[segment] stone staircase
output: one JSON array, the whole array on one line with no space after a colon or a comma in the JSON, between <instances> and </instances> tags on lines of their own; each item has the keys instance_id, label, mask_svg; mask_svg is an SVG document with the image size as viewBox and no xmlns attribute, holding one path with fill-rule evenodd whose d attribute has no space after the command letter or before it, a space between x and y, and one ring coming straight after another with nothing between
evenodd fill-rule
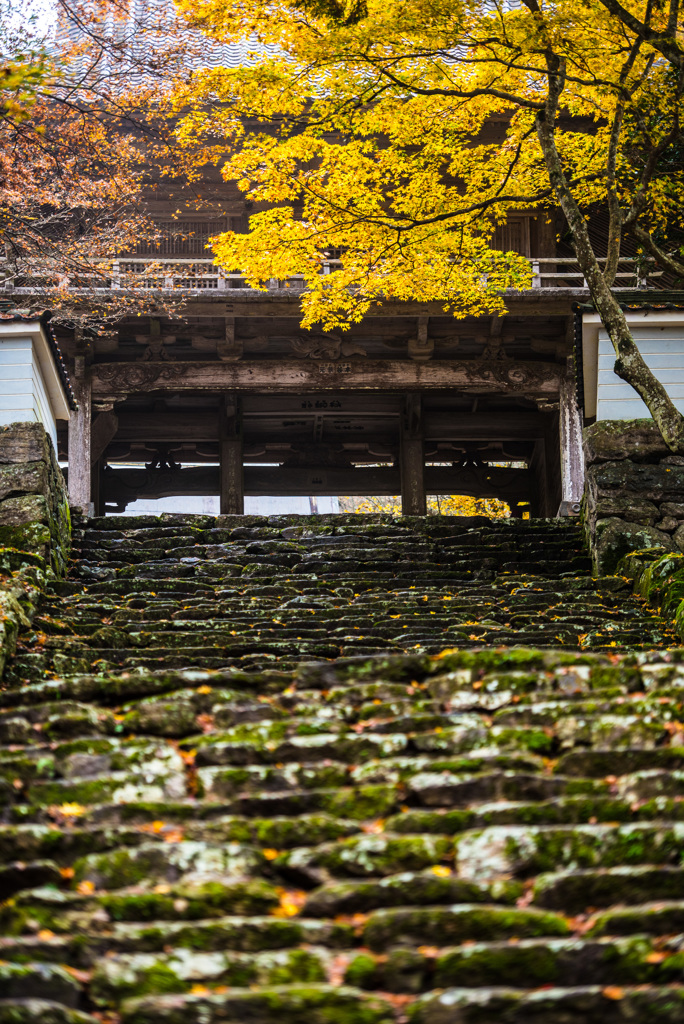
<instances>
[{"instance_id":1,"label":"stone staircase","mask_svg":"<svg viewBox=\"0 0 684 1024\"><path fill-rule=\"evenodd\" d=\"M474 644L564 646L592 649L654 647L676 642L660 620L631 595L629 582L615 576L593 581L578 522L571 520L496 520L443 517L392 519L386 516L256 517L165 516L95 518L74 534L76 562L68 580L56 583L10 673L13 680L42 678L45 672L64 674L117 669L243 666L252 669L275 663L288 669L304 658L331 658L391 651L418 650L437 653L447 647L470 647Z\"/></svg>"},{"instance_id":2,"label":"stone staircase","mask_svg":"<svg viewBox=\"0 0 684 1024\"><path fill-rule=\"evenodd\" d=\"M663 624L634 599L621 577L592 581L576 523L338 517L264 519L178 517L92 520L76 532L77 559L68 580L54 585L0 692L0 1024L600 1024L682 1024L684 1011L684 656Z\"/></svg>"}]
</instances>

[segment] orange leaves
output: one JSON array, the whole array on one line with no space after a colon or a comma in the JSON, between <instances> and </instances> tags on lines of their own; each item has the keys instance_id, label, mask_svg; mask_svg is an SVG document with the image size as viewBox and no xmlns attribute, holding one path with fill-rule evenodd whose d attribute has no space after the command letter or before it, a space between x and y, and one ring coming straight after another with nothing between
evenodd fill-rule
<instances>
[{"instance_id":1,"label":"orange leaves","mask_svg":"<svg viewBox=\"0 0 684 1024\"><path fill-rule=\"evenodd\" d=\"M161 820L155 820L136 827L138 831L160 837L164 842L173 843L182 841L184 837L183 829L177 825L168 823Z\"/></svg>"},{"instance_id":2,"label":"orange leaves","mask_svg":"<svg viewBox=\"0 0 684 1024\"><path fill-rule=\"evenodd\" d=\"M207 713L201 713L196 716L196 721L198 726L202 731L205 734L211 733L215 727L214 717Z\"/></svg>"},{"instance_id":3,"label":"orange leaves","mask_svg":"<svg viewBox=\"0 0 684 1024\"><path fill-rule=\"evenodd\" d=\"M337 915L334 919L335 923L349 925L354 928L354 934L358 936L362 934L369 915L361 912L348 915Z\"/></svg>"},{"instance_id":4,"label":"orange leaves","mask_svg":"<svg viewBox=\"0 0 684 1024\"><path fill-rule=\"evenodd\" d=\"M95 891L95 885L92 881L88 880L83 880L77 884L76 890L79 894L84 895L92 895Z\"/></svg>"},{"instance_id":5,"label":"orange leaves","mask_svg":"<svg viewBox=\"0 0 684 1024\"><path fill-rule=\"evenodd\" d=\"M350 954L339 954L332 957L329 962L327 971L328 979L328 984L336 986L341 986L344 982L346 971L351 959Z\"/></svg>"},{"instance_id":6,"label":"orange leaves","mask_svg":"<svg viewBox=\"0 0 684 1024\"><path fill-rule=\"evenodd\" d=\"M137 826L137 830L143 832L154 834L160 833L166 826L164 822L160 820L154 820L154 821Z\"/></svg>"},{"instance_id":7,"label":"orange leaves","mask_svg":"<svg viewBox=\"0 0 684 1024\"><path fill-rule=\"evenodd\" d=\"M42 929L38 931L37 936L40 940L47 940L51 939L55 937L55 933L48 929Z\"/></svg>"},{"instance_id":8,"label":"orange leaves","mask_svg":"<svg viewBox=\"0 0 684 1024\"><path fill-rule=\"evenodd\" d=\"M602 993L605 998L616 1001L623 999L625 994L623 988L619 986L607 986L602 989Z\"/></svg>"},{"instance_id":9,"label":"orange leaves","mask_svg":"<svg viewBox=\"0 0 684 1024\"><path fill-rule=\"evenodd\" d=\"M658 951L654 950L645 957L645 962L649 964L658 964L662 962L667 959L670 954L663 951Z\"/></svg>"},{"instance_id":10,"label":"orange leaves","mask_svg":"<svg viewBox=\"0 0 684 1024\"><path fill-rule=\"evenodd\" d=\"M82 984L87 984L90 982L92 975L92 971L85 970L76 968L65 964L62 966L65 971Z\"/></svg>"},{"instance_id":11,"label":"orange leaves","mask_svg":"<svg viewBox=\"0 0 684 1024\"><path fill-rule=\"evenodd\" d=\"M174 828L163 834L163 838L164 842L169 843L175 843L183 841L184 837L183 831L179 828Z\"/></svg>"},{"instance_id":12,"label":"orange leaves","mask_svg":"<svg viewBox=\"0 0 684 1024\"><path fill-rule=\"evenodd\" d=\"M274 860L278 857L280 853L277 849L271 848L263 848L261 852L265 859L270 861Z\"/></svg>"},{"instance_id":13,"label":"orange leaves","mask_svg":"<svg viewBox=\"0 0 684 1024\"><path fill-rule=\"evenodd\" d=\"M279 893L280 899L279 905L270 911L272 917L287 918L298 916L307 899L307 893L302 890L288 890L279 887L276 891Z\"/></svg>"},{"instance_id":14,"label":"orange leaves","mask_svg":"<svg viewBox=\"0 0 684 1024\"><path fill-rule=\"evenodd\" d=\"M385 819L377 819L373 821L364 823L360 826L362 831L369 834L378 834L384 832L385 823Z\"/></svg>"}]
</instances>

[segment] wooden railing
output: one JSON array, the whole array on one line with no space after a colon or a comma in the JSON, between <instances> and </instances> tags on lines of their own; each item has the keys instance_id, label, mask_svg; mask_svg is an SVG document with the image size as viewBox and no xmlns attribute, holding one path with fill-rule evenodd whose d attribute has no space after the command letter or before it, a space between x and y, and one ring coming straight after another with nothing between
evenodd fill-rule
<instances>
[{"instance_id":1,"label":"wooden railing","mask_svg":"<svg viewBox=\"0 0 684 1024\"><path fill-rule=\"evenodd\" d=\"M76 278L65 278L51 285L37 279L0 274L0 293L28 294L51 289L100 294L115 293L119 291L146 291L221 292L248 287L240 272L228 272L218 267L209 259L192 259L135 257L116 260L100 275ZM575 258L564 257L545 257L529 259L532 274L531 290L542 289L584 290L588 286ZM657 281L664 272L655 268L654 261L631 258L620 259L615 286L616 290L658 288ZM271 279L268 283L268 290L297 290L305 288L302 275L295 275L284 280ZM328 274L341 264L339 260L330 260L322 263L322 274ZM599 265L605 265L605 258L599 258Z\"/></svg>"}]
</instances>

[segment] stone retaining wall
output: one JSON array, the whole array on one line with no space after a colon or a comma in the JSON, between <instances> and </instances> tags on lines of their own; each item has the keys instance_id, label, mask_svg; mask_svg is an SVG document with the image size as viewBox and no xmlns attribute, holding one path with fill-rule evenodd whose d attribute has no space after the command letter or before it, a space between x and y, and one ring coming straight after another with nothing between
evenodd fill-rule
<instances>
[{"instance_id":1,"label":"stone retaining wall","mask_svg":"<svg viewBox=\"0 0 684 1024\"><path fill-rule=\"evenodd\" d=\"M64 574L70 550L71 522L65 482L57 462L51 440L41 424L32 422L22 422L0 427L0 677L8 660L14 652L19 629L29 626L47 577Z\"/></svg>"},{"instance_id":2,"label":"stone retaining wall","mask_svg":"<svg viewBox=\"0 0 684 1024\"><path fill-rule=\"evenodd\" d=\"M634 581L634 590L665 618L674 621L676 631L684 640L684 457L671 455L651 419L630 421L601 421L584 430L584 443L587 468L583 514L595 573L598 577L617 573Z\"/></svg>"},{"instance_id":3,"label":"stone retaining wall","mask_svg":"<svg viewBox=\"0 0 684 1024\"><path fill-rule=\"evenodd\" d=\"M631 552L646 549L660 549L660 553L684 551L684 457L671 455L651 419L629 421L600 421L584 431L585 456L587 465L584 514L596 575L615 574L623 557Z\"/></svg>"}]
</instances>

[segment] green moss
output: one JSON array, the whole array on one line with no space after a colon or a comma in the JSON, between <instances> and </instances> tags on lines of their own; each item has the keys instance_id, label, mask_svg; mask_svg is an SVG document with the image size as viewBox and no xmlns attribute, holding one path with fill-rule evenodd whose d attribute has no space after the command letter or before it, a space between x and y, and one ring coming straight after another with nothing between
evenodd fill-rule
<instances>
[{"instance_id":1,"label":"green moss","mask_svg":"<svg viewBox=\"0 0 684 1024\"><path fill-rule=\"evenodd\" d=\"M519 987L523 978L525 987L556 983L560 979L557 958L549 947L537 943L533 944L525 944L460 947L439 956L435 963L434 987L463 986L471 987L484 986L504 986Z\"/></svg>"},{"instance_id":2,"label":"green moss","mask_svg":"<svg viewBox=\"0 0 684 1024\"><path fill-rule=\"evenodd\" d=\"M478 822L476 811L468 810L451 810L443 812L435 811L409 810L386 819L385 826L386 831L390 832L416 834L421 833L431 833L445 835L453 835L473 827Z\"/></svg>"},{"instance_id":3,"label":"green moss","mask_svg":"<svg viewBox=\"0 0 684 1024\"><path fill-rule=\"evenodd\" d=\"M347 967L344 978L345 983L364 989L376 989L380 987L380 979L382 972L375 958L367 953L360 953L353 957Z\"/></svg>"},{"instance_id":4,"label":"green moss","mask_svg":"<svg viewBox=\"0 0 684 1024\"><path fill-rule=\"evenodd\" d=\"M363 835L320 846L310 851L305 849L283 855L274 862L278 866L282 865L286 870L305 865L325 867L335 874L361 877L371 875L389 875L401 871L413 871L453 859L453 844L449 838L441 836L409 836Z\"/></svg>"},{"instance_id":5,"label":"green moss","mask_svg":"<svg viewBox=\"0 0 684 1024\"><path fill-rule=\"evenodd\" d=\"M283 962L270 964L266 961L264 973L264 982L273 985L287 985L302 982L312 983L325 981L326 976L324 968L319 957L306 950L293 950L288 953L287 959Z\"/></svg>"},{"instance_id":6,"label":"green moss","mask_svg":"<svg viewBox=\"0 0 684 1024\"><path fill-rule=\"evenodd\" d=\"M167 893L142 892L105 894L99 900L114 921L196 920L221 917L227 914L266 914L279 904L279 895L266 881L257 880L231 882L209 881L192 885L179 883Z\"/></svg>"},{"instance_id":7,"label":"green moss","mask_svg":"<svg viewBox=\"0 0 684 1024\"><path fill-rule=\"evenodd\" d=\"M47 549L51 541L50 529L44 522L37 521L18 526L0 526L0 546L4 548L13 548L33 552Z\"/></svg>"},{"instance_id":8,"label":"green moss","mask_svg":"<svg viewBox=\"0 0 684 1024\"><path fill-rule=\"evenodd\" d=\"M371 914L364 930L364 943L374 950L381 950L390 944L407 943L454 944L472 940L487 941L509 937L562 936L568 934L570 929L566 921L558 915L546 912L464 904L447 908L404 908L396 910L379 910Z\"/></svg>"},{"instance_id":9,"label":"green moss","mask_svg":"<svg viewBox=\"0 0 684 1024\"><path fill-rule=\"evenodd\" d=\"M363 785L353 789L341 788L319 793L321 808L333 815L355 820L364 820L384 817L397 807L400 801L398 793L394 787L382 785Z\"/></svg>"}]
</instances>

